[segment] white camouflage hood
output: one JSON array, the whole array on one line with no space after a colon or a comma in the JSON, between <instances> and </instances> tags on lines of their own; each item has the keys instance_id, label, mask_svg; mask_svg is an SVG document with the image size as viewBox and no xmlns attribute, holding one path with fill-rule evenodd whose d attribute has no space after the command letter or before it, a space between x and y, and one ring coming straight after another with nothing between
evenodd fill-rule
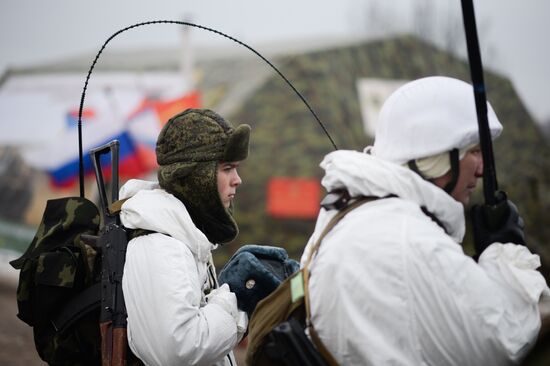
<instances>
[{"instance_id":1,"label":"white camouflage hood","mask_svg":"<svg viewBox=\"0 0 550 366\"><path fill-rule=\"evenodd\" d=\"M346 187L351 197L360 195L382 197L390 195L395 195L402 199L414 202L420 206L425 208L436 217L444 226L449 235L458 243L462 241L465 231L464 213L462 204L456 201L443 190L433 184L422 179L419 175L408 169L368 154L355 151L340 150L327 155L320 165L326 172L321 182L328 192L336 189Z\"/></svg>"},{"instance_id":2,"label":"white camouflage hood","mask_svg":"<svg viewBox=\"0 0 550 366\"><path fill-rule=\"evenodd\" d=\"M122 206L120 216L122 224L126 227L132 229L138 228L166 234L186 244L195 257L201 262L206 263L210 257L210 252L218 246L210 243L204 234L196 227L183 203L171 194L159 188L158 182L153 182L131 179L120 190L120 199L130 198Z\"/></svg>"}]
</instances>

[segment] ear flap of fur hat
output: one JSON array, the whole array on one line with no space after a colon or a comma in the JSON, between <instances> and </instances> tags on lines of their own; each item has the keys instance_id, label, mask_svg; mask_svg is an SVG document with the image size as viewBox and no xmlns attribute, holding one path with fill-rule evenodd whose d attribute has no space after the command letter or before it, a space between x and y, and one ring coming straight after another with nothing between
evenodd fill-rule
<instances>
[{"instance_id":1,"label":"ear flap of fur hat","mask_svg":"<svg viewBox=\"0 0 550 366\"><path fill-rule=\"evenodd\" d=\"M176 163L165 166L161 166L158 172L159 183L161 187L182 201L190 215L196 227L204 233L211 243L228 243L238 235L238 227L230 213L223 205L217 189L217 162L202 162L200 163Z\"/></svg>"},{"instance_id":2,"label":"ear flap of fur hat","mask_svg":"<svg viewBox=\"0 0 550 366\"><path fill-rule=\"evenodd\" d=\"M239 161L246 159L248 155L249 138L251 129L249 125L243 125L238 126L229 137L226 144L225 149L223 156L222 161L228 162Z\"/></svg>"},{"instance_id":3,"label":"ear flap of fur hat","mask_svg":"<svg viewBox=\"0 0 550 366\"><path fill-rule=\"evenodd\" d=\"M192 162L180 162L160 167L158 174L159 182L174 182L179 181L189 174L194 170L198 163ZM160 184L164 186L167 184Z\"/></svg>"}]
</instances>

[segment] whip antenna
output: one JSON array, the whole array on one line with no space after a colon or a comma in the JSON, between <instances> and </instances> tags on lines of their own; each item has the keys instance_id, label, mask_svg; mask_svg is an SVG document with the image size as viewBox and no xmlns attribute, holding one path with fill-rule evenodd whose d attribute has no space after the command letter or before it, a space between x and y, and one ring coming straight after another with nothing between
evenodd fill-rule
<instances>
[{"instance_id":1,"label":"whip antenna","mask_svg":"<svg viewBox=\"0 0 550 366\"><path fill-rule=\"evenodd\" d=\"M135 24L122 29L116 32L106 40L97 54L88 72L85 82L81 97L78 119L79 164L80 197L84 197L84 167L82 141L82 116L86 90L88 85L89 79L96 64L101 54L109 42L118 35L128 30L145 25L156 24L176 24L194 27L208 31L219 35L231 40L248 49L268 64L291 88L307 107L323 130L330 141L335 150L339 150L326 128L314 111L306 100L283 74L268 60L257 51L248 45L232 37L217 30L211 28L188 22L183 21L163 20L157 20L155 21L149 21Z\"/></svg>"},{"instance_id":2,"label":"whip antenna","mask_svg":"<svg viewBox=\"0 0 550 366\"><path fill-rule=\"evenodd\" d=\"M487 113L487 103L482 64L477 33L475 15L472 0L462 0L463 19L465 31L470 69L476 108L479 129L480 145L484 164L483 167L483 187L485 203L489 205L493 205L497 202L496 193L498 188L491 136Z\"/></svg>"}]
</instances>

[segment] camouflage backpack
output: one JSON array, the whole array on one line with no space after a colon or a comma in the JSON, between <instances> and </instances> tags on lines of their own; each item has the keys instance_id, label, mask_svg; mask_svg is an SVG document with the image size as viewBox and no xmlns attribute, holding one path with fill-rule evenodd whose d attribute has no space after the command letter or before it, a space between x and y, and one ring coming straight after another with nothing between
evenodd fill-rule
<instances>
[{"instance_id":1,"label":"camouflage backpack","mask_svg":"<svg viewBox=\"0 0 550 366\"><path fill-rule=\"evenodd\" d=\"M85 242L86 235L98 235L100 220L99 210L91 201L80 197L67 197L48 201L41 222L33 240L24 254L10 263L15 268L20 270L19 284L17 289L18 317L33 328L35 345L40 357L50 365L100 365L101 359L99 326L100 292L100 257L99 249Z\"/></svg>"},{"instance_id":2,"label":"camouflage backpack","mask_svg":"<svg viewBox=\"0 0 550 366\"><path fill-rule=\"evenodd\" d=\"M121 225L119 215L124 200L118 200L118 174L119 142L114 140L91 151L100 198L100 211L95 204L83 197L67 197L48 201L39 228L27 250L19 259L10 262L13 267L20 270L19 285L17 291L18 317L33 328L35 345L40 357L50 365L62 366L99 365L135 366L144 364L129 350L126 332L126 320L127 316L122 289L122 277L127 244L133 238L150 233L146 230L128 230ZM106 186L101 167L100 156L111 153L111 201L107 200Z\"/></svg>"}]
</instances>

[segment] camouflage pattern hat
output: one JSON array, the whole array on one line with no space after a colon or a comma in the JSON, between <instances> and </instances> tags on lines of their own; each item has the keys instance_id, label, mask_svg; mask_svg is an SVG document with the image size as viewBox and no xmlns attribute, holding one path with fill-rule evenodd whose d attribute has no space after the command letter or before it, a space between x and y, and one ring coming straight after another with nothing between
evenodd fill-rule
<instances>
[{"instance_id":1,"label":"camouflage pattern hat","mask_svg":"<svg viewBox=\"0 0 550 366\"><path fill-rule=\"evenodd\" d=\"M166 124L158 136L156 150L158 165L163 166L175 163L187 163L213 161L238 161L246 159L248 152L248 146L250 130L250 125L240 125L234 130L230 123L216 113L208 109L188 109L183 112L171 118Z\"/></svg>"},{"instance_id":2,"label":"camouflage pattern hat","mask_svg":"<svg viewBox=\"0 0 550 366\"><path fill-rule=\"evenodd\" d=\"M158 177L160 186L183 202L189 212L194 223L207 237L212 243L224 243L233 240L238 233L238 227L232 216L231 207L229 210L225 208L219 196L217 185L217 167L219 162L241 161L247 158L250 132L250 126L243 124L234 129L231 124L216 113L207 109L188 109L170 119L161 131L157 140L156 153L159 166Z\"/></svg>"}]
</instances>

